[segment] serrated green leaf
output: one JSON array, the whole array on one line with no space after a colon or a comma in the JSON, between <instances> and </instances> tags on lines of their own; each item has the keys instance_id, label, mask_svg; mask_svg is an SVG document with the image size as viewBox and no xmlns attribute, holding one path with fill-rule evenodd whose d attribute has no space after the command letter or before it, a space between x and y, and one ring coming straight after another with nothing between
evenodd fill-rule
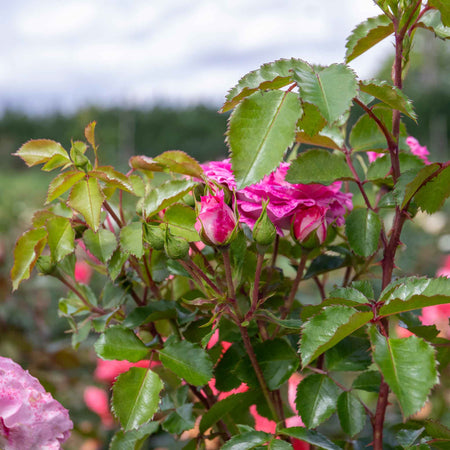
<instances>
[{"instance_id":1,"label":"serrated green leaf","mask_svg":"<svg viewBox=\"0 0 450 450\"><path fill-rule=\"evenodd\" d=\"M251 392L245 392L243 393L232 394L224 399L213 404L211 408L202 416L199 427L201 433L205 433L210 428L219 421L223 419L227 414L237 410L244 410L249 408L255 401L255 394Z\"/></svg>"},{"instance_id":2,"label":"serrated green leaf","mask_svg":"<svg viewBox=\"0 0 450 450\"><path fill-rule=\"evenodd\" d=\"M348 336L328 350L325 355L326 366L328 370L337 371L359 371L367 369L372 362L370 354L370 345L367 339L356 336Z\"/></svg>"},{"instance_id":3,"label":"serrated green leaf","mask_svg":"<svg viewBox=\"0 0 450 450\"><path fill-rule=\"evenodd\" d=\"M281 385L285 383L296 370L299 364L298 355L285 339L275 338L277 339L270 340L254 345L254 351L268 388L272 390L278 389ZM235 371L236 375L243 381L252 386L259 387L259 382L252 365L248 357L244 357L238 364Z\"/></svg>"},{"instance_id":4,"label":"serrated green leaf","mask_svg":"<svg viewBox=\"0 0 450 450\"><path fill-rule=\"evenodd\" d=\"M303 132L298 132L296 135L296 142L301 144L305 144L318 146L328 148L335 150L339 150L342 146L335 142L331 137L321 134L317 134L313 136L309 136L309 135Z\"/></svg>"},{"instance_id":5,"label":"serrated green leaf","mask_svg":"<svg viewBox=\"0 0 450 450\"><path fill-rule=\"evenodd\" d=\"M105 196L101 190L97 179L93 178L85 178L78 182L73 186L68 199L68 205L83 216L87 224L95 231L99 230L101 209Z\"/></svg>"},{"instance_id":6,"label":"serrated green leaf","mask_svg":"<svg viewBox=\"0 0 450 450\"><path fill-rule=\"evenodd\" d=\"M109 275L113 281L118 277L121 271L123 266L128 259L129 255L121 251L118 247L113 253L109 261L108 265L108 269Z\"/></svg>"},{"instance_id":7,"label":"serrated green leaf","mask_svg":"<svg viewBox=\"0 0 450 450\"><path fill-rule=\"evenodd\" d=\"M312 374L301 381L298 386L296 400L296 408L304 423L307 428L315 428L330 417L336 411L337 405L337 400L341 390L337 386L331 379L324 375L318 374Z\"/></svg>"},{"instance_id":8,"label":"serrated green leaf","mask_svg":"<svg viewBox=\"0 0 450 450\"><path fill-rule=\"evenodd\" d=\"M308 102L317 106L323 117L331 124L339 119L345 113L349 110L353 99L357 93L357 86L356 77L353 71L347 66L343 64L334 64L327 67L316 70L311 66L307 66L294 70L294 79L297 83L299 87L302 101Z\"/></svg>"},{"instance_id":9,"label":"serrated green leaf","mask_svg":"<svg viewBox=\"0 0 450 450\"><path fill-rule=\"evenodd\" d=\"M339 397L337 401L337 408L339 420L343 431L351 437L353 437L360 432L361 432L364 427L366 420L366 414L363 406L356 396L350 392L343 392Z\"/></svg>"},{"instance_id":10,"label":"serrated green leaf","mask_svg":"<svg viewBox=\"0 0 450 450\"><path fill-rule=\"evenodd\" d=\"M373 162L369 166L366 176L367 180L373 181L382 179L386 184L392 185L393 183L389 180L387 180L388 174L391 170L391 160L389 155L385 155L378 158ZM399 153L400 170L402 173L409 170L420 170L424 165L423 160L416 156L411 154Z\"/></svg>"},{"instance_id":11,"label":"serrated green leaf","mask_svg":"<svg viewBox=\"0 0 450 450\"><path fill-rule=\"evenodd\" d=\"M381 382L381 376L380 372L376 371L367 371L361 373L353 382L352 389L362 390L370 392L378 392Z\"/></svg>"},{"instance_id":12,"label":"serrated green leaf","mask_svg":"<svg viewBox=\"0 0 450 450\"><path fill-rule=\"evenodd\" d=\"M129 328L135 328L145 323L149 323L157 320L166 319L172 319L177 317L176 303L172 301L159 300L161 301L154 301L147 305L133 309L127 316L122 323L122 326Z\"/></svg>"},{"instance_id":13,"label":"serrated green leaf","mask_svg":"<svg viewBox=\"0 0 450 450\"><path fill-rule=\"evenodd\" d=\"M70 220L64 217L54 215L54 216L46 220L46 226L48 234L48 245L50 249L52 260L55 262L59 262L66 256L75 250L75 233L72 227Z\"/></svg>"},{"instance_id":14,"label":"serrated green leaf","mask_svg":"<svg viewBox=\"0 0 450 450\"><path fill-rule=\"evenodd\" d=\"M106 186L111 187L116 187L122 190L130 193L134 192L133 186L129 180L127 176L121 173L116 170L111 166L100 166L95 169L89 172L90 176L94 177L105 182Z\"/></svg>"},{"instance_id":15,"label":"serrated green leaf","mask_svg":"<svg viewBox=\"0 0 450 450\"><path fill-rule=\"evenodd\" d=\"M13 286L13 290L17 289L21 281L28 279L35 264L47 242L47 232L43 227L26 231L18 240L14 249L14 264L11 271L11 278Z\"/></svg>"},{"instance_id":16,"label":"serrated green leaf","mask_svg":"<svg viewBox=\"0 0 450 450\"><path fill-rule=\"evenodd\" d=\"M267 433L260 431L250 431L234 436L229 440L222 446L222 450L248 450L253 449L265 443L270 439L271 435Z\"/></svg>"},{"instance_id":17,"label":"serrated green leaf","mask_svg":"<svg viewBox=\"0 0 450 450\"><path fill-rule=\"evenodd\" d=\"M295 184L305 184L316 183L328 185L338 180L348 180L353 178L351 171L348 166L343 155L334 153L321 149L313 149L299 154L296 160L292 162L286 176L286 180Z\"/></svg>"},{"instance_id":18,"label":"serrated green leaf","mask_svg":"<svg viewBox=\"0 0 450 450\"><path fill-rule=\"evenodd\" d=\"M359 312L353 308L339 305L326 307L319 313L303 325L303 330L300 342L300 350L303 368L307 365L321 354L358 329L370 321L373 316L372 312Z\"/></svg>"},{"instance_id":19,"label":"serrated green leaf","mask_svg":"<svg viewBox=\"0 0 450 450\"><path fill-rule=\"evenodd\" d=\"M62 173L55 178L49 185L47 196L46 203L47 204L51 202L63 194L71 188L75 184L85 177L84 172L78 171L70 171Z\"/></svg>"},{"instance_id":20,"label":"serrated green leaf","mask_svg":"<svg viewBox=\"0 0 450 450\"><path fill-rule=\"evenodd\" d=\"M125 432L122 430L117 431L110 443L109 450L140 450L146 438L157 431L159 427L159 422L151 422L141 426L136 430Z\"/></svg>"},{"instance_id":21,"label":"serrated green leaf","mask_svg":"<svg viewBox=\"0 0 450 450\"><path fill-rule=\"evenodd\" d=\"M162 425L164 430L172 434L180 434L195 427L195 418L192 413L193 403L189 403L183 405L179 407L169 415L164 421Z\"/></svg>"},{"instance_id":22,"label":"serrated green leaf","mask_svg":"<svg viewBox=\"0 0 450 450\"><path fill-rule=\"evenodd\" d=\"M376 17L370 18L358 25L347 39L346 48L347 48L345 57L347 63L364 53L379 42L393 33L394 29L393 24L389 18L385 15L380 15Z\"/></svg>"},{"instance_id":23,"label":"serrated green leaf","mask_svg":"<svg viewBox=\"0 0 450 450\"><path fill-rule=\"evenodd\" d=\"M371 80L369 81L360 81L359 84L360 90L378 99L382 102L394 109L399 111L416 121L417 117L416 113L415 113L411 102L402 91L384 81Z\"/></svg>"},{"instance_id":24,"label":"serrated green leaf","mask_svg":"<svg viewBox=\"0 0 450 450\"><path fill-rule=\"evenodd\" d=\"M404 417L407 418L422 408L432 388L439 381L433 347L416 336L400 339L384 338L373 326L369 332L372 343L374 360L380 369L386 382L398 399Z\"/></svg>"},{"instance_id":25,"label":"serrated green leaf","mask_svg":"<svg viewBox=\"0 0 450 450\"><path fill-rule=\"evenodd\" d=\"M60 143L47 139L38 139L36 140L31 140L22 145L18 151L14 155L20 157L27 165L29 167L48 162L53 156L58 155L66 160L66 164L71 162L66 151L61 145Z\"/></svg>"},{"instance_id":26,"label":"serrated green leaf","mask_svg":"<svg viewBox=\"0 0 450 450\"><path fill-rule=\"evenodd\" d=\"M119 420L124 431L128 431L137 428L141 425L151 420L158 408L160 391L164 388L162 381L156 373L148 369L133 366L130 370L120 375L113 386L113 392L111 404L113 413Z\"/></svg>"},{"instance_id":27,"label":"serrated green leaf","mask_svg":"<svg viewBox=\"0 0 450 450\"><path fill-rule=\"evenodd\" d=\"M439 10L441 14L442 22L445 26L450 27L450 5L447 0L429 0L429 4Z\"/></svg>"},{"instance_id":28,"label":"serrated green leaf","mask_svg":"<svg viewBox=\"0 0 450 450\"><path fill-rule=\"evenodd\" d=\"M288 84L293 82L292 75L292 70L303 66L307 63L299 59L290 58L292 59L282 59L269 63L263 65L258 69L247 74L239 80L238 84L230 90L226 97L226 101L220 111L222 113L230 110L236 106L241 100L249 96L258 90L274 89L278 89Z\"/></svg>"},{"instance_id":29,"label":"serrated green leaf","mask_svg":"<svg viewBox=\"0 0 450 450\"><path fill-rule=\"evenodd\" d=\"M327 122L322 115L319 110L317 106L311 103L305 102L302 104L303 110L303 114L301 118L298 123L298 127L303 130L306 135L310 137L317 135L325 126Z\"/></svg>"},{"instance_id":30,"label":"serrated green leaf","mask_svg":"<svg viewBox=\"0 0 450 450\"><path fill-rule=\"evenodd\" d=\"M176 236L180 236L190 241L199 241L200 239L197 231L195 230L196 214L194 210L188 206L180 204L175 204L167 209L164 214L164 222L168 223L170 232Z\"/></svg>"},{"instance_id":31,"label":"serrated green leaf","mask_svg":"<svg viewBox=\"0 0 450 450\"><path fill-rule=\"evenodd\" d=\"M381 222L379 217L375 211L364 208L355 208L347 217L345 227L345 232L351 248L356 254L367 257L376 252L379 244L381 228Z\"/></svg>"},{"instance_id":32,"label":"serrated green leaf","mask_svg":"<svg viewBox=\"0 0 450 450\"><path fill-rule=\"evenodd\" d=\"M442 208L446 199L450 196L450 166L443 170L435 177L418 190L414 197L415 203L424 211L430 214L432 214Z\"/></svg>"},{"instance_id":33,"label":"serrated green leaf","mask_svg":"<svg viewBox=\"0 0 450 450\"><path fill-rule=\"evenodd\" d=\"M227 135L227 142L230 148L233 169L238 190L261 180L267 174L276 169L282 159L285 152L294 140L296 124L301 113L301 106L297 95L291 92L271 91L255 93L243 100L236 108L230 117Z\"/></svg>"},{"instance_id":34,"label":"serrated green leaf","mask_svg":"<svg viewBox=\"0 0 450 450\"><path fill-rule=\"evenodd\" d=\"M350 287L337 288L330 292L329 297L332 298L341 298L359 303L367 303L369 300L362 292L354 287L350 286Z\"/></svg>"},{"instance_id":35,"label":"serrated green leaf","mask_svg":"<svg viewBox=\"0 0 450 450\"><path fill-rule=\"evenodd\" d=\"M167 168L171 172L179 173L181 174L198 178L201 178L203 174L203 170L199 163L193 158L184 152L177 150L170 150L172 151L167 151L155 157L154 160L159 164Z\"/></svg>"},{"instance_id":36,"label":"serrated green leaf","mask_svg":"<svg viewBox=\"0 0 450 450\"><path fill-rule=\"evenodd\" d=\"M414 429L405 429L401 430L396 434L396 438L403 448L410 448L423 432L425 430L425 426L420 428L416 430Z\"/></svg>"},{"instance_id":37,"label":"serrated green leaf","mask_svg":"<svg viewBox=\"0 0 450 450\"><path fill-rule=\"evenodd\" d=\"M212 377L213 364L205 350L196 344L185 341L179 342L168 342L160 352L160 359L162 364L187 382L196 386L201 386L207 383Z\"/></svg>"},{"instance_id":38,"label":"serrated green leaf","mask_svg":"<svg viewBox=\"0 0 450 450\"><path fill-rule=\"evenodd\" d=\"M92 229L87 229L83 235L83 240L85 244L87 249L97 258L102 262L106 263L109 261L117 247L117 241L116 237L114 233L106 229L99 229L96 234Z\"/></svg>"},{"instance_id":39,"label":"serrated green leaf","mask_svg":"<svg viewBox=\"0 0 450 450\"><path fill-rule=\"evenodd\" d=\"M141 222L134 222L128 225L127 225L121 229L120 234L120 245L123 251L129 254L136 256L137 258L141 258L144 254L143 237L143 231Z\"/></svg>"},{"instance_id":40,"label":"serrated green leaf","mask_svg":"<svg viewBox=\"0 0 450 450\"><path fill-rule=\"evenodd\" d=\"M308 279L320 274L332 271L342 267L345 263L345 258L338 256L324 254L320 255L312 261L303 279Z\"/></svg>"},{"instance_id":41,"label":"serrated green leaf","mask_svg":"<svg viewBox=\"0 0 450 450\"><path fill-rule=\"evenodd\" d=\"M60 167L68 165L69 167L70 163L70 159L69 161L66 155L54 154L42 168L42 170L48 172Z\"/></svg>"},{"instance_id":42,"label":"serrated green leaf","mask_svg":"<svg viewBox=\"0 0 450 450\"><path fill-rule=\"evenodd\" d=\"M305 428L301 427L293 427L279 430L279 434L289 436L301 440L317 447L318 448L328 450L342 450L341 448L329 440L323 435L313 430L309 430Z\"/></svg>"},{"instance_id":43,"label":"serrated green leaf","mask_svg":"<svg viewBox=\"0 0 450 450\"><path fill-rule=\"evenodd\" d=\"M436 36L442 39L450 39L450 26L445 26L442 22L441 17L441 13L437 10L429 10L423 15L421 19L418 23L418 26L425 28L435 33Z\"/></svg>"},{"instance_id":44,"label":"serrated green leaf","mask_svg":"<svg viewBox=\"0 0 450 450\"><path fill-rule=\"evenodd\" d=\"M108 360L124 360L132 362L140 361L148 357L149 351L145 345L136 335L132 330L118 326L112 326L107 329L98 339L95 344L95 351L100 358Z\"/></svg>"},{"instance_id":45,"label":"serrated green leaf","mask_svg":"<svg viewBox=\"0 0 450 450\"><path fill-rule=\"evenodd\" d=\"M143 211L146 217L153 215L175 203L183 197L196 186L196 182L189 180L171 180L151 190L149 194L145 198L143 204Z\"/></svg>"}]
</instances>

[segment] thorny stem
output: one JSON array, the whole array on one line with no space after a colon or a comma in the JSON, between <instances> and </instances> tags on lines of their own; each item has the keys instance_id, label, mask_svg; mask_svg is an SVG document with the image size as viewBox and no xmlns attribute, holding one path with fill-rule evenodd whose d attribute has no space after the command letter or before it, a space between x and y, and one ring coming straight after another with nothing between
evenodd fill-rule
<instances>
[{"instance_id":1,"label":"thorny stem","mask_svg":"<svg viewBox=\"0 0 450 450\"><path fill-rule=\"evenodd\" d=\"M364 189L363 184L355 168L351 159L351 153L352 152L345 148L344 152L346 159L347 164L349 167L354 177L356 183L363 197L366 204L369 209L373 210L373 208L367 195Z\"/></svg>"}]
</instances>

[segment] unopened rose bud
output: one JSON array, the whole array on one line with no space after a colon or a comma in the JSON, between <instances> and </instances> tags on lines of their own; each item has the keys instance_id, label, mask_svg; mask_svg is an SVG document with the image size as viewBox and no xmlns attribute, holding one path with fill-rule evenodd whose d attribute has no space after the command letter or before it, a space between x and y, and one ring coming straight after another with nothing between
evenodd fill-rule
<instances>
[{"instance_id":1,"label":"unopened rose bud","mask_svg":"<svg viewBox=\"0 0 450 450\"><path fill-rule=\"evenodd\" d=\"M196 220L195 228L198 232L203 242L209 245L216 246L221 246L228 245L234 236L237 222L234 212L224 201L224 191L219 191L214 195L210 195L201 197L201 208Z\"/></svg>"},{"instance_id":2,"label":"unopened rose bud","mask_svg":"<svg viewBox=\"0 0 450 450\"><path fill-rule=\"evenodd\" d=\"M164 249L168 257L172 259L184 259L188 256L189 252L189 243L183 238L176 236L172 235L167 229L166 232L164 245Z\"/></svg>"},{"instance_id":3,"label":"unopened rose bud","mask_svg":"<svg viewBox=\"0 0 450 450\"><path fill-rule=\"evenodd\" d=\"M327 225L325 217L327 209L316 205L299 211L294 216L292 223L292 233L294 238L301 243L305 243L312 237L317 238L318 244L321 244L325 241L327 233Z\"/></svg>"},{"instance_id":4,"label":"unopened rose bud","mask_svg":"<svg viewBox=\"0 0 450 450\"><path fill-rule=\"evenodd\" d=\"M57 267L55 263L54 263L49 255L42 255L37 259L36 266L37 268L40 273L44 275L50 275L54 274Z\"/></svg>"},{"instance_id":5,"label":"unopened rose bud","mask_svg":"<svg viewBox=\"0 0 450 450\"><path fill-rule=\"evenodd\" d=\"M262 212L260 216L257 220L254 226L253 231L253 238L258 245L262 246L267 246L273 243L275 239L276 235L276 228L270 220L267 214L267 202L263 204L263 208Z\"/></svg>"},{"instance_id":6,"label":"unopened rose bud","mask_svg":"<svg viewBox=\"0 0 450 450\"><path fill-rule=\"evenodd\" d=\"M144 223L143 232L144 241L148 243L150 247L156 250L161 250L164 248L165 236L165 231L158 226L156 226L146 223Z\"/></svg>"}]
</instances>

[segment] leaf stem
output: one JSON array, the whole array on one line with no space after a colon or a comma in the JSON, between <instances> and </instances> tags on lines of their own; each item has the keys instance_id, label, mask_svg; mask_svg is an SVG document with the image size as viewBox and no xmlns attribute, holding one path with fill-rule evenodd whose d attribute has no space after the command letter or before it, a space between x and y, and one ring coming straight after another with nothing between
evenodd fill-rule
<instances>
[{"instance_id":1,"label":"leaf stem","mask_svg":"<svg viewBox=\"0 0 450 450\"><path fill-rule=\"evenodd\" d=\"M264 261L264 255L258 252L257 257L257 263L254 282L251 299L251 306L249 310L246 315L246 320L250 320L257 309L259 302L259 298L260 278L263 265Z\"/></svg>"},{"instance_id":2,"label":"leaf stem","mask_svg":"<svg viewBox=\"0 0 450 450\"><path fill-rule=\"evenodd\" d=\"M231 299L235 300L235 290L232 277L232 271L230 259L229 252L228 248L224 248L222 251L223 258L226 278L228 291L228 295Z\"/></svg>"}]
</instances>

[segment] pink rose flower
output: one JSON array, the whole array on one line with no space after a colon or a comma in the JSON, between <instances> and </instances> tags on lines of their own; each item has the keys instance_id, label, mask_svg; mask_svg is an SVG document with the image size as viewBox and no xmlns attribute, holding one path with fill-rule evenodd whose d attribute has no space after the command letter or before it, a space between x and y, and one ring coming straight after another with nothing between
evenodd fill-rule
<instances>
[{"instance_id":1,"label":"pink rose flower","mask_svg":"<svg viewBox=\"0 0 450 450\"><path fill-rule=\"evenodd\" d=\"M426 146L421 146L417 139L411 136L409 136L406 140L407 145L409 146L412 153L422 159L425 163L426 164L430 164L430 161L428 159L429 151L428 151Z\"/></svg>"},{"instance_id":2,"label":"pink rose flower","mask_svg":"<svg viewBox=\"0 0 450 450\"><path fill-rule=\"evenodd\" d=\"M77 261L75 264L74 279L79 283L88 284L91 278L93 272L91 267L87 262L83 261Z\"/></svg>"},{"instance_id":3,"label":"pink rose flower","mask_svg":"<svg viewBox=\"0 0 450 450\"><path fill-rule=\"evenodd\" d=\"M140 367L149 368L149 360L144 360L134 363L128 361L112 360L107 360L97 359L97 365L96 369L94 373L94 377L99 381L105 382L109 384L113 384L118 375L129 370L132 367ZM160 363L157 361L152 361L151 367Z\"/></svg>"},{"instance_id":4,"label":"pink rose flower","mask_svg":"<svg viewBox=\"0 0 450 450\"><path fill-rule=\"evenodd\" d=\"M367 151L368 158L370 163L374 162L375 160L385 155L383 154L385 153L380 153L372 151Z\"/></svg>"},{"instance_id":5,"label":"pink rose flower","mask_svg":"<svg viewBox=\"0 0 450 450\"><path fill-rule=\"evenodd\" d=\"M109 406L109 401L107 392L103 389L99 388L95 386L89 386L85 388L83 396L85 402L87 407L101 418L102 424L107 428L114 428L114 419L110 411Z\"/></svg>"},{"instance_id":6,"label":"pink rose flower","mask_svg":"<svg viewBox=\"0 0 450 450\"><path fill-rule=\"evenodd\" d=\"M9 358L0 357L0 449L5 450L57 450L61 448L61 444L68 439L73 424L69 417L68 411L48 393L44 389L38 380Z\"/></svg>"},{"instance_id":7,"label":"pink rose flower","mask_svg":"<svg viewBox=\"0 0 450 450\"><path fill-rule=\"evenodd\" d=\"M222 161L212 161L208 163L202 165L206 178L215 181L215 182L225 186L230 190L235 190L236 185L232 171L232 167L230 159L226 159Z\"/></svg>"},{"instance_id":8,"label":"pink rose flower","mask_svg":"<svg viewBox=\"0 0 450 450\"><path fill-rule=\"evenodd\" d=\"M232 235L237 223L235 216L231 208L224 202L224 191L217 191L215 195L201 196L201 208L196 220L195 228L206 243L210 245L222 245L227 244Z\"/></svg>"},{"instance_id":9,"label":"pink rose flower","mask_svg":"<svg viewBox=\"0 0 450 450\"><path fill-rule=\"evenodd\" d=\"M325 216L327 208L316 206L304 209L296 213L293 219L292 229L295 239L301 242L307 239L310 234L315 231L320 244L322 244L326 238L327 226Z\"/></svg>"}]
</instances>

